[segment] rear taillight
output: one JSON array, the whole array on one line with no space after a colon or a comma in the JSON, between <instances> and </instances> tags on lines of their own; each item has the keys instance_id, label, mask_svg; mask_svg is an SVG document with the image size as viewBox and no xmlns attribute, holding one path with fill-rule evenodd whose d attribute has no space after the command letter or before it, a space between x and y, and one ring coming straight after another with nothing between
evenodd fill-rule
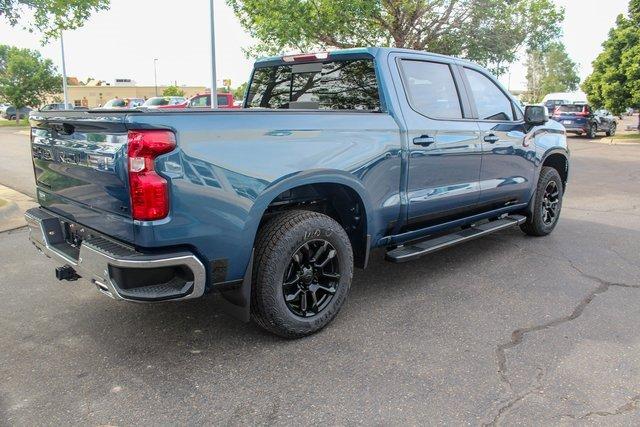
<instances>
[{"instance_id":1,"label":"rear taillight","mask_svg":"<svg viewBox=\"0 0 640 427\"><path fill-rule=\"evenodd\" d=\"M169 212L169 198L167 181L155 172L155 158L172 150L176 147L175 135L172 131L156 130L128 131L128 160L131 209L133 219L148 221L165 218Z\"/></svg>"}]
</instances>

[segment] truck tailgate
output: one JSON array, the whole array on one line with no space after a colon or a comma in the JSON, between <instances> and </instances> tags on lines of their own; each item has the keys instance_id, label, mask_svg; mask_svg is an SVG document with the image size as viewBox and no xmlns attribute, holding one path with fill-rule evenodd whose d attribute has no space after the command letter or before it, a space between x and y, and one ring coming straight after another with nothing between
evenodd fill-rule
<instances>
[{"instance_id":1,"label":"truck tailgate","mask_svg":"<svg viewBox=\"0 0 640 427\"><path fill-rule=\"evenodd\" d=\"M127 129L124 121L126 113L67 113L57 112L32 115L31 147L38 199L41 205L55 213L87 227L100 231L125 241L133 241L133 223L130 213L127 167Z\"/></svg>"}]
</instances>

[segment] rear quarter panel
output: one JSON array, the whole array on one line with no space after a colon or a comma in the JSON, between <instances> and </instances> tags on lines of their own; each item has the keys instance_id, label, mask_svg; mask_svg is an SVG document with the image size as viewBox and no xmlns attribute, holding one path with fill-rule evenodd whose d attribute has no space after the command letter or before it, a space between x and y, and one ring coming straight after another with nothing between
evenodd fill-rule
<instances>
[{"instance_id":1,"label":"rear quarter panel","mask_svg":"<svg viewBox=\"0 0 640 427\"><path fill-rule=\"evenodd\" d=\"M367 210L367 229L374 242L382 236L387 224L398 219L401 166L401 152L399 130L393 118L384 113L243 111L226 111L178 113L165 112L157 115L130 116L128 128L166 128L168 122L176 133L178 149L158 159L156 169L170 181L171 211L169 218L151 223L138 223L136 229L136 243L143 247L190 245L209 262L228 263L226 281L237 280L243 276L249 260L258 226L265 210L272 200L283 191L302 185L320 182L331 182L347 185L359 194Z\"/></svg>"}]
</instances>

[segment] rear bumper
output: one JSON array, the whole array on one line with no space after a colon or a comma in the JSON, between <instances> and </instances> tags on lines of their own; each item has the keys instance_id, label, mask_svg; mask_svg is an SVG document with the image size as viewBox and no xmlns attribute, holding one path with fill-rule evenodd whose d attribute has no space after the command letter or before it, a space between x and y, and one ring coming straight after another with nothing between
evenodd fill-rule
<instances>
[{"instance_id":1,"label":"rear bumper","mask_svg":"<svg viewBox=\"0 0 640 427\"><path fill-rule=\"evenodd\" d=\"M47 256L71 267L80 275L95 285L102 293L115 299L139 302L171 301L192 299L200 297L204 294L206 282L206 273L203 263L190 251L177 251L149 254L145 254L95 233L84 239L78 248L66 242L61 219L41 208L34 208L26 211L25 218L29 227L29 237L32 243Z\"/></svg>"}]
</instances>

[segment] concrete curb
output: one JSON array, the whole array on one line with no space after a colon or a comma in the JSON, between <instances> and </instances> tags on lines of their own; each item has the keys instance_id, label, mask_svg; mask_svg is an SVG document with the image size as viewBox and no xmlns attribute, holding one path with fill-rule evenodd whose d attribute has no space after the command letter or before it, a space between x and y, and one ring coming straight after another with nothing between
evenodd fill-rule
<instances>
[{"instance_id":1,"label":"concrete curb","mask_svg":"<svg viewBox=\"0 0 640 427\"><path fill-rule=\"evenodd\" d=\"M7 203L0 207L0 232L7 231L25 226L26 222L24 218L24 212L33 207L37 206L37 203L30 197L7 187L0 185L0 200L6 201Z\"/></svg>"}]
</instances>

